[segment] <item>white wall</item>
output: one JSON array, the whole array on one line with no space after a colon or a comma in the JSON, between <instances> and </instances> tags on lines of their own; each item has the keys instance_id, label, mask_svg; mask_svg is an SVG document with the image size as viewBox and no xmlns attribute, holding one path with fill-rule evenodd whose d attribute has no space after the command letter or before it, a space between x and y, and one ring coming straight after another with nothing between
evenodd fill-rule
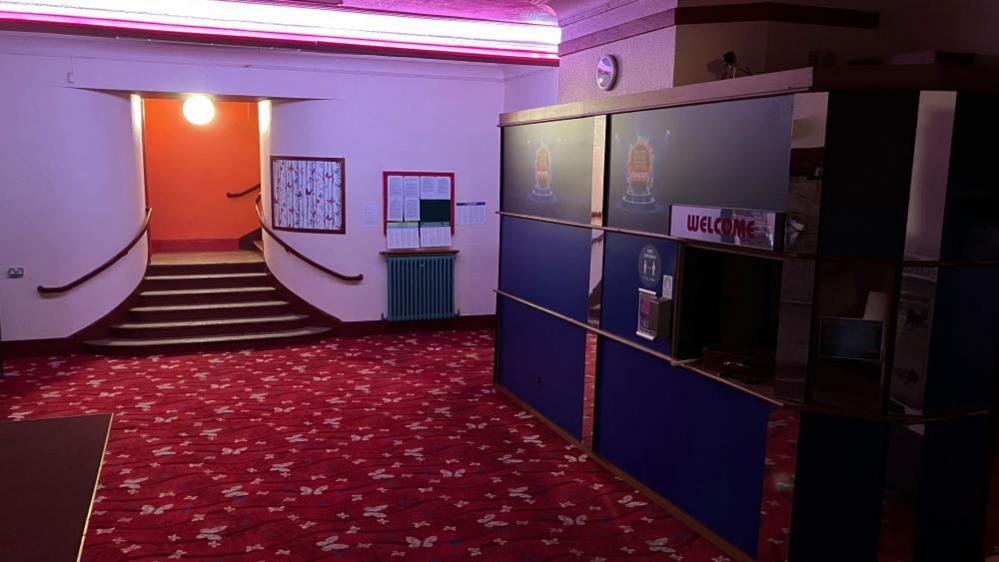
<instances>
[{"instance_id":1,"label":"white wall","mask_svg":"<svg viewBox=\"0 0 999 562\"><path fill-rule=\"evenodd\" d=\"M504 113L530 108L556 104L558 97L558 67L531 67L509 66L505 71Z\"/></svg>"},{"instance_id":2,"label":"white wall","mask_svg":"<svg viewBox=\"0 0 999 562\"><path fill-rule=\"evenodd\" d=\"M140 165L128 98L84 89L160 92L185 92L305 100L275 103L272 136L264 139L264 161L271 147L285 155L344 156L347 170L347 235L288 234L287 238L306 255L336 270L366 275L361 285L347 285L314 271L283 252L267 251L267 259L280 280L328 313L346 320L377 320L385 311L385 267L379 252L385 244L381 229L361 226L364 205L381 205L381 171L392 169L455 171L457 201L487 201L486 225L457 227L455 246L459 251L456 286L458 307L464 315L493 313L498 227L499 134L496 117L508 107L544 106L554 100L551 73L533 73L500 65L312 53L267 49L222 47L8 32L0 32L0 182L5 200L0 209L0 267L25 266L25 279L0 279L0 319L5 340L67 337L111 310L136 286L147 258L142 247L99 278L59 299L40 299L35 293L36 284L62 284L105 260L133 235L141 221L143 203Z\"/></svg>"},{"instance_id":3,"label":"white wall","mask_svg":"<svg viewBox=\"0 0 999 562\"><path fill-rule=\"evenodd\" d=\"M386 247L381 224L363 225L363 208L372 204L381 216L383 192L382 172L386 170L455 172L454 193L457 201L486 201L487 215L485 225L457 225L452 247L459 250L456 263L456 303L463 316L494 313L498 255L498 226L499 136L496 119L503 102L503 90L488 82L453 83L436 79L361 77L333 100L278 102L271 104L269 132L260 149L265 163L271 155L344 157L346 170L346 235L280 232L280 236L310 258L344 274L364 274L363 283L345 284L305 264L265 236L265 256L273 273L284 285L314 305L346 321L378 320L386 310L386 264L379 252ZM269 163L262 170L265 202L270 200Z\"/></svg>"},{"instance_id":4,"label":"white wall","mask_svg":"<svg viewBox=\"0 0 999 562\"><path fill-rule=\"evenodd\" d=\"M141 244L103 275L67 293L44 298L36 292L37 285L61 285L78 277L115 255L137 232L143 217L140 120L133 118L133 105L128 97L72 88L66 81L66 65L58 59L13 56L0 52L0 221L0 326L4 340L42 339L68 336L94 322L121 302L136 286L146 266L146 249ZM18 279L6 278L7 267L24 267L25 277Z\"/></svg>"}]
</instances>

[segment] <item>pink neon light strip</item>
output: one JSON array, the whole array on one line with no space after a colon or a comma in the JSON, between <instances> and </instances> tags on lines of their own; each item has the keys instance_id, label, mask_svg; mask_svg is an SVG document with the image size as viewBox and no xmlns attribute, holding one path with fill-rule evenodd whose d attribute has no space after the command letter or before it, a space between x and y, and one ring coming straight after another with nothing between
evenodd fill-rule
<instances>
[{"instance_id":1,"label":"pink neon light strip","mask_svg":"<svg viewBox=\"0 0 999 562\"><path fill-rule=\"evenodd\" d=\"M332 45L366 47L424 52L431 54L451 54L488 57L493 58L558 61L558 54L512 49L489 48L388 41L265 31L256 31L214 27L206 27L148 22L137 22L75 16L0 11L0 20L98 27L108 29L120 29L174 33L203 36L215 36L248 39L276 40L303 43L314 43Z\"/></svg>"}]
</instances>

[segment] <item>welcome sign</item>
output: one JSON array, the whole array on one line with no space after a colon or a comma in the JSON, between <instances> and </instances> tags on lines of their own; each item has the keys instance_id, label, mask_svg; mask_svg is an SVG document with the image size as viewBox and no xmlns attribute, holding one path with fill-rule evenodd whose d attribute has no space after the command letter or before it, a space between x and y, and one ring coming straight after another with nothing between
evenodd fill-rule
<instances>
[{"instance_id":1,"label":"welcome sign","mask_svg":"<svg viewBox=\"0 0 999 562\"><path fill-rule=\"evenodd\" d=\"M769 250L779 250L783 234L784 214L772 211L690 206L686 205L673 205L671 208L670 235L679 238Z\"/></svg>"}]
</instances>

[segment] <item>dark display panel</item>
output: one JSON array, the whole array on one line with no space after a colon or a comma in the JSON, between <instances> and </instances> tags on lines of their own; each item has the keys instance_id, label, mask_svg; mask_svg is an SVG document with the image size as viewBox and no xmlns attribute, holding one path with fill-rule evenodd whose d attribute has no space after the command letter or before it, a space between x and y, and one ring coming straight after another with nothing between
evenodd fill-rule
<instances>
[{"instance_id":1,"label":"dark display panel","mask_svg":"<svg viewBox=\"0 0 999 562\"><path fill-rule=\"evenodd\" d=\"M991 470L989 474L990 480L989 496L987 500L988 512L986 523L985 544L984 549L986 556L999 556L999 428L994 428L993 433L992 462ZM994 419L993 426L997 425Z\"/></svg>"},{"instance_id":2,"label":"dark display panel","mask_svg":"<svg viewBox=\"0 0 999 562\"><path fill-rule=\"evenodd\" d=\"M921 466L916 533L914 545L914 562L934 562L944 560L957 562L982 560L983 522L986 518L986 500L988 493L987 473L991 454L990 421L987 415L926 424L924 443L925 449L923 462Z\"/></svg>"},{"instance_id":3,"label":"dark display panel","mask_svg":"<svg viewBox=\"0 0 999 562\"><path fill-rule=\"evenodd\" d=\"M803 411L801 416L791 529L790 558L791 562L876 562L879 549L887 443L888 425L859 419L833 416Z\"/></svg>"},{"instance_id":4,"label":"dark display panel","mask_svg":"<svg viewBox=\"0 0 999 562\"><path fill-rule=\"evenodd\" d=\"M999 202L995 165L996 149L993 139L999 124L999 95L963 92L958 94L955 107L953 141L952 141L941 258L947 260L999 260L999 223L996 219L996 209Z\"/></svg>"},{"instance_id":5,"label":"dark display panel","mask_svg":"<svg viewBox=\"0 0 999 562\"><path fill-rule=\"evenodd\" d=\"M777 97L662 109L615 115L610 119L607 217L609 226L668 234L670 205L679 204L780 211L787 209L793 96Z\"/></svg>"},{"instance_id":6,"label":"dark display panel","mask_svg":"<svg viewBox=\"0 0 999 562\"><path fill-rule=\"evenodd\" d=\"M503 211L540 216L588 224L590 220L594 146L595 118L582 118L573 120L508 127L503 130L502 149L502 196L501 207Z\"/></svg>"},{"instance_id":7,"label":"dark display panel","mask_svg":"<svg viewBox=\"0 0 999 562\"><path fill-rule=\"evenodd\" d=\"M904 92L834 92L829 95L828 117L818 245L819 251L822 255L899 259L903 256L920 92Z\"/></svg>"}]
</instances>

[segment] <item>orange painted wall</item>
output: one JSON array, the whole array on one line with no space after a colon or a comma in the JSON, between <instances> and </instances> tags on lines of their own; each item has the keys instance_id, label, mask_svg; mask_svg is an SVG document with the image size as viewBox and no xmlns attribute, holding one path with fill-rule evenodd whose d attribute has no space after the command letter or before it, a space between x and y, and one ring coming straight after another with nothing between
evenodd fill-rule
<instances>
[{"instance_id":1,"label":"orange painted wall","mask_svg":"<svg viewBox=\"0 0 999 562\"><path fill-rule=\"evenodd\" d=\"M182 113L182 99L145 99L145 116L146 186L149 206L153 209L150 227L150 237L154 249L192 250L199 249L228 249L218 245L228 239L235 250L235 240L259 227L254 208L255 193L231 200L225 196L226 191L238 192L260 182L259 136L256 104L251 102L215 102L216 116L211 123L200 127L187 122ZM195 241L213 241L216 247L200 246Z\"/></svg>"}]
</instances>

